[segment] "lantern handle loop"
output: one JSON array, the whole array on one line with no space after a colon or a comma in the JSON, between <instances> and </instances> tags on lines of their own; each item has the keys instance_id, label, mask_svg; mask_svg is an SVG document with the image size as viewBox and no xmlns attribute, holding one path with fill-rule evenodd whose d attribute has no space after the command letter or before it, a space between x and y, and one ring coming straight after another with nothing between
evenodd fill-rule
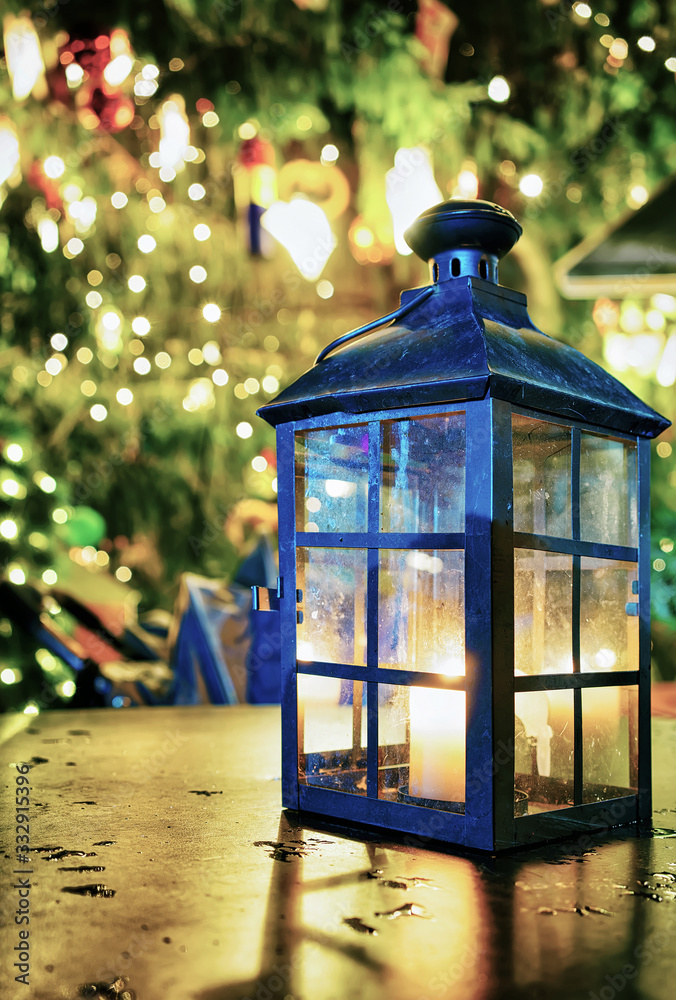
<instances>
[{"instance_id":1,"label":"lantern handle loop","mask_svg":"<svg viewBox=\"0 0 676 1000\"><path fill-rule=\"evenodd\" d=\"M418 294L401 305L394 311L357 329L343 335L322 349L316 358L315 365L322 363L334 349L365 333L383 326L403 317L428 298L435 291L435 284L426 287Z\"/></svg>"}]
</instances>

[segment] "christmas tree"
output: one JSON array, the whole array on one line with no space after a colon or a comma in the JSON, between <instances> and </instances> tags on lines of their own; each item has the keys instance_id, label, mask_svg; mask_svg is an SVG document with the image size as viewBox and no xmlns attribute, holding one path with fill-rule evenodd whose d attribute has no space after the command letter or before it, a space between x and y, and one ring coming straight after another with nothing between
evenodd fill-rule
<instances>
[{"instance_id":1,"label":"christmas tree","mask_svg":"<svg viewBox=\"0 0 676 1000\"><path fill-rule=\"evenodd\" d=\"M172 608L180 573L191 570L229 581L263 526L273 530L276 483L273 431L254 411L312 363L319 349L334 337L393 308L400 289L426 282L425 265L408 255L399 234L419 211L454 194L498 201L523 221L525 235L500 273L502 283L527 292L535 323L604 364L650 404L673 419L676 365L666 363L676 324L676 301L665 295L619 303L564 302L555 288L551 264L583 237L645 202L656 185L676 170L674 59L665 9L650 2L607 6L595 14L586 3L524 3L491 9L426 0L391 0L379 7L339 0L158 0L150 4L10 3L4 21L4 58L0 67L0 255L2 386L0 557L7 579L50 587L72 578L75 567L131 585L141 598L140 609ZM676 474L669 431L656 445L653 478L655 661L665 679L674 675L667 651L676 629L674 519ZM44 670L4 618L1 695L8 706L24 708ZM618 355L613 335L648 337L639 350ZM66 701L75 687L62 672L57 704Z\"/></svg>"}]
</instances>

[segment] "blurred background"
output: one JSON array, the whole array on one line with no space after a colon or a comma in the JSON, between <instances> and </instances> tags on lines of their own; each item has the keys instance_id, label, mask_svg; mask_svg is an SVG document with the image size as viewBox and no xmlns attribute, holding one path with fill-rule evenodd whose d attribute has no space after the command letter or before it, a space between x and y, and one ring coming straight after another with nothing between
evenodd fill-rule
<instances>
[{"instance_id":1,"label":"blurred background","mask_svg":"<svg viewBox=\"0 0 676 1000\"><path fill-rule=\"evenodd\" d=\"M400 289L428 282L427 267L410 253L400 234L422 210L451 196L486 198L511 209L524 226L524 236L501 267L501 283L527 293L534 323L601 364L672 421L676 414L676 250L671 179L676 169L676 2L649 0L595 5L516 0L509 5L393 0L375 4L334 0L5 1L0 69L0 568L0 701L3 708L32 714L58 707L276 700L278 636L268 624L252 634L249 586L275 583L276 477L274 432L254 411L312 364L319 350L337 336L396 307ZM652 445L653 667L661 682L676 678L676 469L672 427ZM628 216L640 218L657 206L613 281L575 279L575 263L613 248Z\"/></svg>"}]
</instances>

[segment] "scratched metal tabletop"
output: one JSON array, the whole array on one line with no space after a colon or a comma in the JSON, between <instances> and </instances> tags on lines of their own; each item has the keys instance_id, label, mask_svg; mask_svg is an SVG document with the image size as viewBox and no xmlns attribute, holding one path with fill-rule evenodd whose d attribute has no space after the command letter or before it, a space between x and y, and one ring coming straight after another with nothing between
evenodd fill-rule
<instances>
[{"instance_id":1,"label":"scratched metal tabletop","mask_svg":"<svg viewBox=\"0 0 676 1000\"><path fill-rule=\"evenodd\" d=\"M545 998L560 1000L672 1000L676 995L676 758L676 721L654 719L655 812L653 836L640 837L626 832L594 836L591 843L562 842L497 859L438 852L400 842L305 825L280 809L279 708L242 706L46 712L38 717L5 717L0 723L3 788L0 842L3 848L1 997L58 1000L100 996L120 1000L399 1000ZM18 762L30 762L30 851L27 865L16 861L14 793ZM29 940L29 986L15 980L17 951ZM15 923L15 912L29 906L30 927ZM29 879L30 888L21 904L17 886Z\"/></svg>"}]
</instances>

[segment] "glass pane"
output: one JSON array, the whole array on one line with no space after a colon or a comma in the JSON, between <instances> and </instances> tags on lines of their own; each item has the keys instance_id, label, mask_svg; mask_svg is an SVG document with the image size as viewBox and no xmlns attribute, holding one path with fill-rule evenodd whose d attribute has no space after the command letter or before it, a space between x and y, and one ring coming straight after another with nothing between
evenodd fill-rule
<instances>
[{"instance_id":1,"label":"glass pane","mask_svg":"<svg viewBox=\"0 0 676 1000\"><path fill-rule=\"evenodd\" d=\"M420 687L408 687L393 685L379 685L379 797L452 811L464 812L465 787L465 693Z\"/></svg>"},{"instance_id":2,"label":"glass pane","mask_svg":"<svg viewBox=\"0 0 676 1000\"><path fill-rule=\"evenodd\" d=\"M296 464L296 523L298 531L349 532L367 531L368 425L362 424L297 433L295 438Z\"/></svg>"},{"instance_id":3,"label":"glass pane","mask_svg":"<svg viewBox=\"0 0 676 1000\"><path fill-rule=\"evenodd\" d=\"M299 779L302 784L318 785L362 795L366 795L366 744L367 722L365 684L342 679L298 674L298 713Z\"/></svg>"},{"instance_id":4,"label":"glass pane","mask_svg":"<svg viewBox=\"0 0 676 1000\"><path fill-rule=\"evenodd\" d=\"M464 552L460 550L415 550L385 549L380 551L379 572L379 666L459 675L464 673Z\"/></svg>"},{"instance_id":5,"label":"glass pane","mask_svg":"<svg viewBox=\"0 0 676 1000\"><path fill-rule=\"evenodd\" d=\"M366 661L365 606L366 584L366 551L361 549L301 548L297 549L297 587L302 590L303 599L300 605L304 619L297 627L297 658L302 661L320 661L364 666Z\"/></svg>"},{"instance_id":6,"label":"glass pane","mask_svg":"<svg viewBox=\"0 0 676 1000\"><path fill-rule=\"evenodd\" d=\"M570 428L513 413L512 420L514 506L514 530L565 538L571 538L570 470L571 458L571 433Z\"/></svg>"},{"instance_id":7,"label":"glass pane","mask_svg":"<svg viewBox=\"0 0 676 1000\"><path fill-rule=\"evenodd\" d=\"M573 690L555 691L520 692L515 695L515 816L533 814L573 805L574 715Z\"/></svg>"},{"instance_id":8,"label":"glass pane","mask_svg":"<svg viewBox=\"0 0 676 1000\"><path fill-rule=\"evenodd\" d=\"M632 585L638 579L637 565L633 563L589 558L581 558L580 654L582 671L600 671L637 670L639 666L639 621L637 616L628 615L626 609L627 603L635 604L639 599L632 591Z\"/></svg>"},{"instance_id":9,"label":"glass pane","mask_svg":"<svg viewBox=\"0 0 676 1000\"><path fill-rule=\"evenodd\" d=\"M638 545L637 501L637 453L635 443L611 439L582 432L581 437L580 476L580 517L581 539L634 547Z\"/></svg>"},{"instance_id":10,"label":"glass pane","mask_svg":"<svg viewBox=\"0 0 676 1000\"><path fill-rule=\"evenodd\" d=\"M515 549L514 601L515 674L572 673L572 556L528 549Z\"/></svg>"},{"instance_id":11,"label":"glass pane","mask_svg":"<svg viewBox=\"0 0 676 1000\"><path fill-rule=\"evenodd\" d=\"M429 418L382 422L381 532L465 532L465 413L453 413Z\"/></svg>"},{"instance_id":12,"label":"glass pane","mask_svg":"<svg viewBox=\"0 0 676 1000\"><path fill-rule=\"evenodd\" d=\"M583 763L583 802L591 802L610 799L635 792L637 787L638 735L637 714L638 692L636 687L607 687L582 689Z\"/></svg>"}]
</instances>

